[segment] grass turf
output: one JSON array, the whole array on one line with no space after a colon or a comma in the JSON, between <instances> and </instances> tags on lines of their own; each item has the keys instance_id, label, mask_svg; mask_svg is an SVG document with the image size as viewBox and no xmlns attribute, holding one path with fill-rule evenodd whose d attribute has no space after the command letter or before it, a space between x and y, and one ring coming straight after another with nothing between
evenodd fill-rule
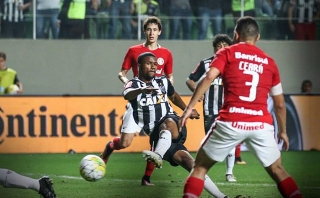
<instances>
[{"instance_id":1,"label":"grass turf","mask_svg":"<svg viewBox=\"0 0 320 198\"><path fill-rule=\"evenodd\" d=\"M20 174L34 178L39 178L43 175L49 175L53 180L57 197L62 198L112 197L119 198L172 198L181 197L185 180L188 174L185 170L180 167L172 167L165 161L163 168L155 170L150 181L156 185L152 187L140 186L141 178L144 172L145 162L140 153L114 153L110 158L107 168L105 177L101 180L96 182L87 182L79 176L78 165L81 159L88 154L83 153L79 154L0 154L0 167L10 169ZM237 178L237 183L229 183L225 181L225 173L226 167L224 162L216 165L209 171L209 175L221 190L230 197L234 197L239 194L249 196L252 198L276 198L281 197L274 182L270 178L259 163L250 152L242 152L242 157L247 163L247 165L235 165L234 170L234 174ZM291 151L282 153L282 159L284 167L293 177L299 186L301 191L305 198L315 198L320 197L320 152L315 151L295 152ZM21 197L28 198L39 197L35 191L22 189L13 189L0 187L0 198L7 198ZM201 198L212 197L205 191L203 191ZM195 156L195 152L191 155Z\"/></svg>"}]
</instances>

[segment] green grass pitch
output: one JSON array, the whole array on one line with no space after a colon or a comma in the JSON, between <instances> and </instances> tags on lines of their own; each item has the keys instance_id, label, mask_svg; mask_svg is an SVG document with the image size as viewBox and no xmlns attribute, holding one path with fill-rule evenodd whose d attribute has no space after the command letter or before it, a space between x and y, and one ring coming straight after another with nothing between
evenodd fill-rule
<instances>
[{"instance_id":1,"label":"green grass pitch","mask_svg":"<svg viewBox=\"0 0 320 198\"><path fill-rule=\"evenodd\" d=\"M106 175L102 180L95 182L88 182L81 178L78 169L78 165L81 159L89 153L73 154L0 154L0 167L10 169L20 174L34 178L39 178L43 175L48 175L54 180L54 187L58 198L89 198L93 197L116 198L177 198L181 197L185 180L188 174L185 170L180 167L171 167L166 161L162 169L156 169L153 174L151 180L156 185L152 187L140 186L141 178L144 172L145 162L140 153L114 153L110 158L106 171ZM209 175L215 182L222 192L231 197L241 194L255 198L280 198L276 185L270 178L259 163L250 152L242 152L242 157L247 163L247 165L235 165L234 170L234 174L237 179L237 183L229 183L225 181L225 173L226 169L225 162L219 163L209 171ZM283 164L286 169L294 178L299 186L302 193L305 198L315 198L320 197L320 152L316 151L312 151L296 152L291 151L282 153ZM18 197L29 198L40 197L34 190L4 188L0 186L0 198L11 198ZM212 197L205 191L203 191L201 198ZM191 154L195 157L195 152Z\"/></svg>"}]
</instances>

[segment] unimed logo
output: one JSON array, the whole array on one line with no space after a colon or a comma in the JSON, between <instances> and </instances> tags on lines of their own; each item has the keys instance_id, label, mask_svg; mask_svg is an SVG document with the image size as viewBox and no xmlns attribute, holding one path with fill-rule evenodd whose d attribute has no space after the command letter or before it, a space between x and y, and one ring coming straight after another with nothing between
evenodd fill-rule
<instances>
[{"instance_id":1,"label":"unimed logo","mask_svg":"<svg viewBox=\"0 0 320 198\"><path fill-rule=\"evenodd\" d=\"M58 114L51 114L47 112L47 106L42 105L38 108L31 109L25 114L7 114L5 109L0 107L0 145L4 142L5 138L17 138L29 137L34 138L41 137L80 137L96 137L117 136L119 135L119 129L116 125L116 119L120 119L117 114L115 108L105 114L76 114L72 115Z\"/></svg>"}]
</instances>

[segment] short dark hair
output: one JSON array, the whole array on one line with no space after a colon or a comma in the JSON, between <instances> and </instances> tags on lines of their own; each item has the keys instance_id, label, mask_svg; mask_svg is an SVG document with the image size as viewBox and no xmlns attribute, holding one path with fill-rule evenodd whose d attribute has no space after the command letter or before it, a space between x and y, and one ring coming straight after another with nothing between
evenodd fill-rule
<instances>
[{"instance_id":1,"label":"short dark hair","mask_svg":"<svg viewBox=\"0 0 320 198\"><path fill-rule=\"evenodd\" d=\"M230 47L233 43L232 39L227 35L225 34L217 34L214 38L212 44L215 49L219 43L224 42L228 44Z\"/></svg>"},{"instance_id":2,"label":"short dark hair","mask_svg":"<svg viewBox=\"0 0 320 198\"><path fill-rule=\"evenodd\" d=\"M144 21L143 26L143 30L145 31L148 25L153 23L158 25L158 28L161 32L162 28L162 24L161 21L158 17L154 16L150 16L152 17L149 17Z\"/></svg>"},{"instance_id":3,"label":"short dark hair","mask_svg":"<svg viewBox=\"0 0 320 198\"><path fill-rule=\"evenodd\" d=\"M156 57L153 53L149 52L143 52L145 53L141 53L138 57L138 61L137 59L138 63L138 64L142 65L142 63L145 57L150 56Z\"/></svg>"},{"instance_id":4,"label":"short dark hair","mask_svg":"<svg viewBox=\"0 0 320 198\"><path fill-rule=\"evenodd\" d=\"M4 59L5 61L6 59L6 54L4 52L0 52L0 57Z\"/></svg>"},{"instance_id":5,"label":"short dark hair","mask_svg":"<svg viewBox=\"0 0 320 198\"><path fill-rule=\"evenodd\" d=\"M244 16L244 17L239 18L236 23L235 30L239 35L242 39L252 38L252 37L256 38L258 36L259 32L259 26L257 21L252 17L248 16Z\"/></svg>"}]
</instances>

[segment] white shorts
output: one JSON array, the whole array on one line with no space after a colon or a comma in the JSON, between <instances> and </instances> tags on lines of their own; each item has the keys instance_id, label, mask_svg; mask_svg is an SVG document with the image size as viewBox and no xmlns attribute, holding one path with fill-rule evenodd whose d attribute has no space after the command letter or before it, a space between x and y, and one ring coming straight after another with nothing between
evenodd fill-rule
<instances>
[{"instance_id":1,"label":"white shorts","mask_svg":"<svg viewBox=\"0 0 320 198\"><path fill-rule=\"evenodd\" d=\"M141 127L137 125L134 119L133 114L133 110L130 103L129 102L126 106L127 109L123 116L122 120L121 133L134 133L139 132L143 129Z\"/></svg>"},{"instance_id":2,"label":"white shorts","mask_svg":"<svg viewBox=\"0 0 320 198\"><path fill-rule=\"evenodd\" d=\"M274 137L274 127L270 124L258 122L230 122L216 121L216 124L212 131L207 134L203 140L201 145L204 150L209 157L214 160L219 162L223 161L230 151L240 143L244 141L249 149L258 159L263 166L263 167L267 167L274 163L280 156L280 152Z\"/></svg>"}]
</instances>

